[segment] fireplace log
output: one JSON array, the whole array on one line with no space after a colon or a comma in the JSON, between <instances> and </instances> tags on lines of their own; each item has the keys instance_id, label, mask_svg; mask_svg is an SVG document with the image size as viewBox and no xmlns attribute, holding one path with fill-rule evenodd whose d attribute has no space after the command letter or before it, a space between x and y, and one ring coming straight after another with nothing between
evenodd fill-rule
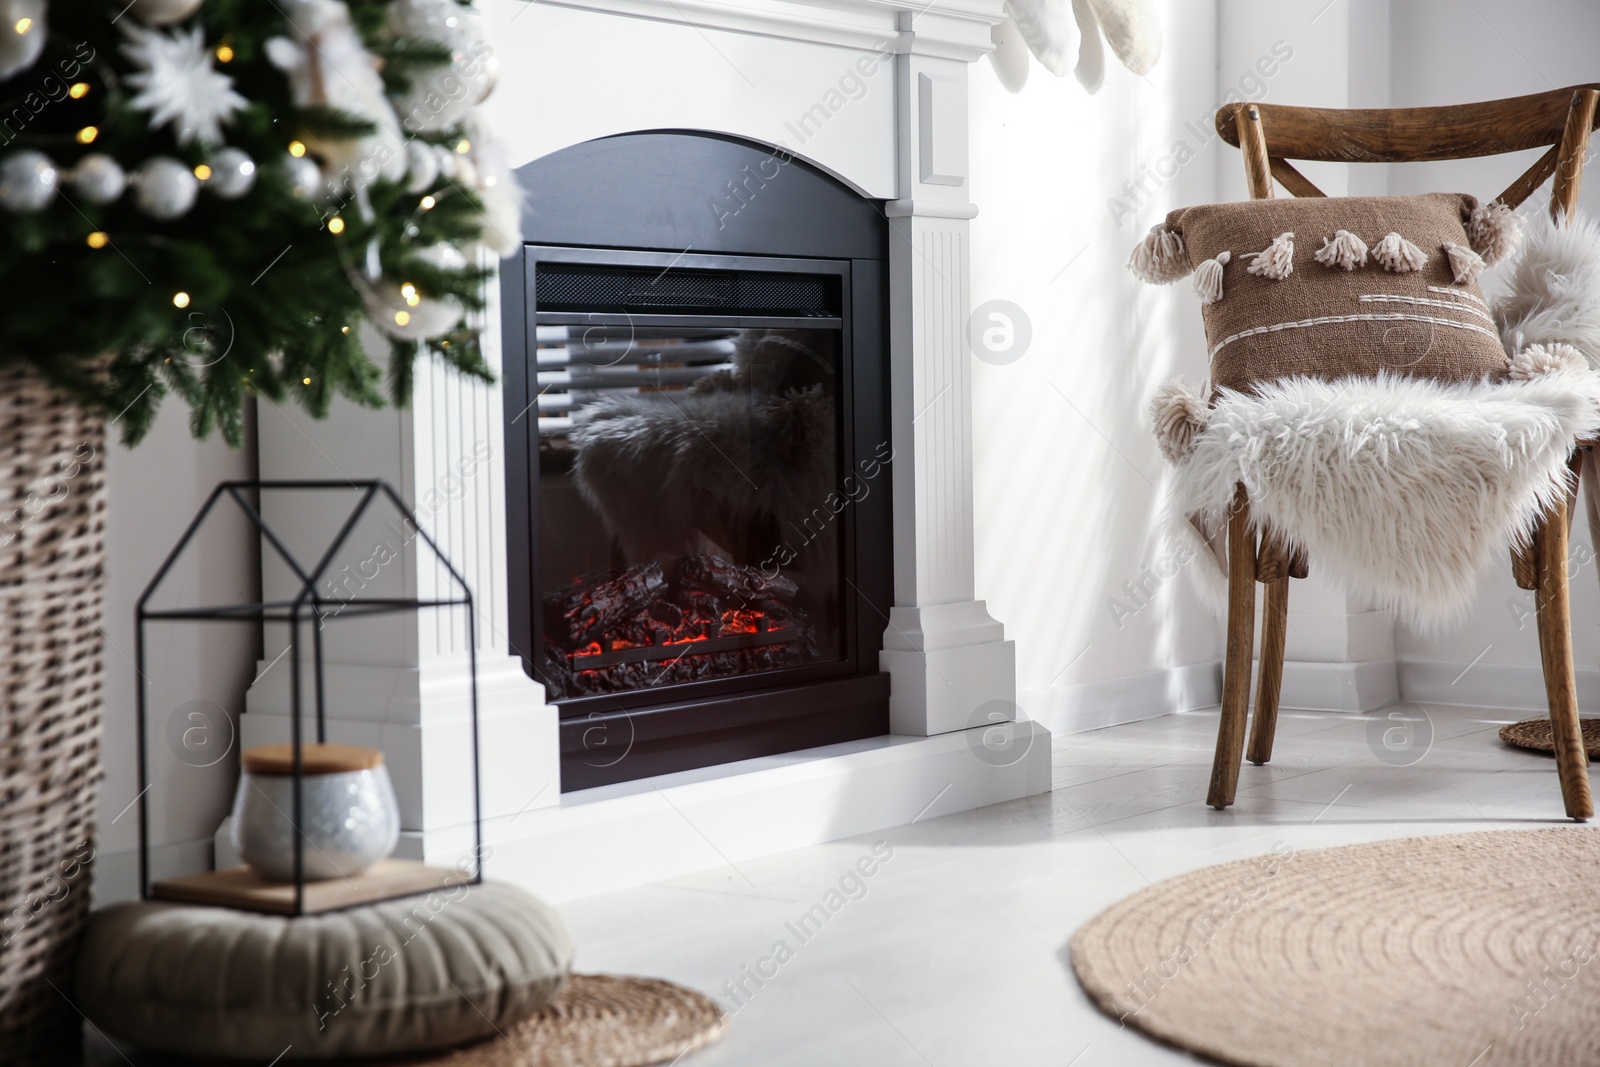
<instances>
[{"instance_id":1,"label":"fireplace log","mask_svg":"<svg viewBox=\"0 0 1600 1067\"><path fill-rule=\"evenodd\" d=\"M568 635L573 648L597 639L623 621L641 612L667 588L667 582L660 564L650 563L633 566L622 571L583 578L546 599L547 629L550 633Z\"/></svg>"},{"instance_id":2,"label":"fireplace log","mask_svg":"<svg viewBox=\"0 0 1600 1067\"><path fill-rule=\"evenodd\" d=\"M758 569L704 554L680 558L665 569L654 562L581 579L547 599L544 678L557 698L610 693L767 671L814 662L818 656L815 632L805 612L793 603L799 591L795 582L783 576L767 577Z\"/></svg>"},{"instance_id":3,"label":"fireplace log","mask_svg":"<svg viewBox=\"0 0 1600 1067\"><path fill-rule=\"evenodd\" d=\"M731 563L717 556L708 554L682 557L674 566L671 577L672 583L678 587L746 601L771 599L792 602L798 594L798 586L790 579L780 574L769 577L757 568Z\"/></svg>"}]
</instances>

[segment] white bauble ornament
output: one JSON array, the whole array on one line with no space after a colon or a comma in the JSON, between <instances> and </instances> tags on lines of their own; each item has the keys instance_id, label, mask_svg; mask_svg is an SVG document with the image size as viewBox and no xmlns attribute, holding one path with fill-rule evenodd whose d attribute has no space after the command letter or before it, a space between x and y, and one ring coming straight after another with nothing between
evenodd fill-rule
<instances>
[{"instance_id":1,"label":"white bauble ornament","mask_svg":"<svg viewBox=\"0 0 1600 1067\"><path fill-rule=\"evenodd\" d=\"M50 159L42 153L30 149L9 154L0 160L0 206L14 213L23 214L43 210L55 196L60 174Z\"/></svg>"},{"instance_id":2,"label":"white bauble ornament","mask_svg":"<svg viewBox=\"0 0 1600 1067\"><path fill-rule=\"evenodd\" d=\"M466 269L469 265L468 257L458 248L450 244L440 243L419 250L415 257L435 267L445 270L458 271Z\"/></svg>"},{"instance_id":3,"label":"white bauble ornament","mask_svg":"<svg viewBox=\"0 0 1600 1067\"><path fill-rule=\"evenodd\" d=\"M153 218L164 220L176 218L188 212L196 200L199 183L188 166L176 158L159 156L148 160L135 171L132 180L135 187L134 201L139 210Z\"/></svg>"},{"instance_id":4,"label":"white bauble ornament","mask_svg":"<svg viewBox=\"0 0 1600 1067\"><path fill-rule=\"evenodd\" d=\"M187 19L201 7L203 0L132 0L131 13L141 21L147 24L161 26L170 25Z\"/></svg>"},{"instance_id":5,"label":"white bauble ornament","mask_svg":"<svg viewBox=\"0 0 1600 1067\"><path fill-rule=\"evenodd\" d=\"M521 246L521 224L522 192L511 171L509 156L482 116L476 112L468 118L465 126L478 176L477 193L483 206L481 222L483 229L479 243L501 257L510 255Z\"/></svg>"},{"instance_id":6,"label":"white bauble ornament","mask_svg":"<svg viewBox=\"0 0 1600 1067\"><path fill-rule=\"evenodd\" d=\"M458 123L473 106L470 92L451 66L427 69L414 76L407 91L395 97L395 108L406 130L411 133L431 133L443 130Z\"/></svg>"},{"instance_id":7,"label":"white bauble ornament","mask_svg":"<svg viewBox=\"0 0 1600 1067\"><path fill-rule=\"evenodd\" d=\"M255 178L255 163L243 150L228 145L213 153L210 163L213 172L204 185L209 192L223 199L236 199L251 191Z\"/></svg>"},{"instance_id":8,"label":"white bauble ornament","mask_svg":"<svg viewBox=\"0 0 1600 1067\"><path fill-rule=\"evenodd\" d=\"M85 199L94 204L105 204L117 200L124 192L127 182L127 177L122 167L111 156L101 153L92 153L82 158L72 169L68 177L74 189Z\"/></svg>"},{"instance_id":9,"label":"white bauble ornament","mask_svg":"<svg viewBox=\"0 0 1600 1067\"><path fill-rule=\"evenodd\" d=\"M462 309L454 303L423 298L415 306L411 305L400 295L399 285L388 278L377 283L378 287L364 293L364 305L370 319L385 335L401 340L421 340L442 335L449 331L460 319Z\"/></svg>"},{"instance_id":10,"label":"white bauble ornament","mask_svg":"<svg viewBox=\"0 0 1600 1067\"><path fill-rule=\"evenodd\" d=\"M385 277L374 283L365 283L361 286L367 313L377 327L388 336L403 340L422 340L443 335L459 323L464 309L454 300L430 298L413 291L408 295L405 281ZM467 268L469 260L459 249L447 244L439 244L420 251L417 258L439 268L457 270Z\"/></svg>"},{"instance_id":11,"label":"white bauble ornament","mask_svg":"<svg viewBox=\"0 0 1600 1067\"><path fill-rule=\"evenodd\" d=\"M286 155L284 162L285 173L292 190L296 195L306 199L318 198L324 191L324 182L321 170L313 159L303 156Z\"/></svg>"},{"instance_id":12,"label":"white bauble ornament","mask_svg":"<svg viewBox=\"0 0 1600 1067\"><path fill-rule=\"evenodd\" d=\"M32 66L42 53L47 37L45 0L0 0L0 81L8 78Z\"/></svg>"},{"instance_id":13,"label":"white bauble ornament","mask_svg":"<svg viewBox=\"0 0 1600 1067\"><path fill-rule=\"evenodd\" d=\"M479 182L479 175L477 167L470 155L456 155L453 178L456 183L464 187L476 187Z\"/></svg>"},{"instance_id":14,"label":"white bauble ornament","mask_svg":"<svg viewBox=\"0 0 1600 1067\"><path fill-rule=\"evenodd\" d=\"M435 147L433 152L438 168L438 173L441 178L448 181L456 178L458 171L458 163L461 157L450 149Z\"/></svg>"},{"instance_id":15,"label":"white bauble ornament","mask_svg":"<svg viewBox=\"0 0 1600 1067\"><path fill-rule=\"evenodd\" d=\"M521 223L522 195L520 188L509 170L503 169L485 175L483 184L477 192L484 209L481 219L482 230L479 243L500 258L510 255L522 246Z\"/></svg>"},{"instance_id":16,"label":"white bauble ornament","mask_svg":"<svg viewBox=\"0 0 1600 1067\"><path fill-rule=\"evenodd\" d=\"M494 54L486 38L486 29L481 13L450 0L398 0L390 5L390 26L399 36L438 42L451 50L451 63L419 73L406 93L397 99L396 107L406 128L413 133L439 131L459 122L471 107L481 102L493 88L498 70Z\"/></svg>"},{"instance_id":17,"label":"white bauble ornament","mask_svg":"<svg viewBox=\"0 0 1600 1067\"><path fill-rule=\"evenodd\" d=\"M474 104L480 104L491 94L498 78L498 60L494 53L485 45L484 54L479 58L481 74L468 79L476 87L478 94Z\"/></svg>"},{"instance_id":18,"label":"white bauble ornament","mask_svg":"<svg viewBox=\"0 0 1600 1067\"><path fill-rule=\"evenodd\" d=\"M439 164L431 146L418 140L409 140L406 146L408 174L406 187L409 192L418 194L426 192L432 188L439 173Z\"/></svg>"}]
</instances>

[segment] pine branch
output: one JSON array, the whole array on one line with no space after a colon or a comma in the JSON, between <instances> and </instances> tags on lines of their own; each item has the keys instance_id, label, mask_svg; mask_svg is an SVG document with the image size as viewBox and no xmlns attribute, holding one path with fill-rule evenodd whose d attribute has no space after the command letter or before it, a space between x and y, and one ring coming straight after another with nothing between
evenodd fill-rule
<instances>
[{"instance_id":1,"label":"pine branch","mask_svg":"<svg viewBox=\"0 0 1600 1067\"><path fill-rule=\"evenodd\" d=\"M452 61L452 53L449 47L441 43L417 38L394 37L374 51L384 60L384 67L386 71L391 67L400 67L412 70L445 65Z\"/></svg>"},{"instance_id":2,"label":"pine branch","mask_svg":"<svg viewBox=\"0 0 1600 1067\"><path fill-rule=\"evenodd\" d=\"M391 352L389 367L390 390L392 398L397 405L408 404L412 395L414 383L414 370L418 349L418 342L411 341L391 340L390 346Z\"/></svg>"},{"instance_id":3,"label":"pine branch","mask_svg":"<svg viewBox=\"0 0 1600 1067\"><path fill-rule=\"evenodd\" d=\"M305 134L328 139L353 139L377 132L376 124L359 116L328 105L308 105L294 110L292 121L294 126Z\"/></svg>"}]
</instances>

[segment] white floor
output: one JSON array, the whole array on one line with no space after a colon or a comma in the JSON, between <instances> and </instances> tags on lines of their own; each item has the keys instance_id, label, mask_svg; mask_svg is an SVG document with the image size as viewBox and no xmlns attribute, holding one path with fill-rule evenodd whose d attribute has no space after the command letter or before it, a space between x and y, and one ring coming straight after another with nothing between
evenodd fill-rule
<instances>
[{"instance_id":1,"label":"white floor","mask_svg":"<svg viewBox=\"0 0 1600 1067\"><path fill-rule=\"evenodd\" d=\"M1505 747L1494 731L1528 713L1427 706L1433 733L1386 718L1391 711L1419 712L1412 704L1367 716L1283 712L1273 762L1242 768L1237 805L1223 813L1204 806L1217 712L1189 713L1055 739L1053 793L572 903L562 909L580 947L579 970L664 976L715 995L735 1014L729 1034L718 1045L683 1059L684 1067L854 1067L994 1067L1118 1067L1195 1062L1119 1027L1090 1007L1071 975L1066 946L1074 930L1102 908L1152 882L1190 869L1266 852L1281 839L1299 850L1393 837L1564 823L1553 759ZM798 919L820 902L828 918L801 929ZM1389 765L1378 757L1390 728L1388 756L1396 761L1422 753L1410 766Z\"/></svg>"}]
</instances>

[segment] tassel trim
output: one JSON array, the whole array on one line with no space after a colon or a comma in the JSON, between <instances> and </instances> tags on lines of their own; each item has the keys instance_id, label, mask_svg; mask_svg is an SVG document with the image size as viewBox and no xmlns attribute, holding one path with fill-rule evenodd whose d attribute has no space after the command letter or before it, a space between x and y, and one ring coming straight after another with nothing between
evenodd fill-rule
<instances>
[{"instance_id":1,"label":"tassel trim","mask_svg":"<svg viewBox=\"0 0 1600 1067\"><path fill-rule=\"evenodd\" d=\"M1247 268L1249 274L1280 281L1287 279L1293 271L1294 237L1293 232L1284 232L1273 240L1266 249L1256 254Z\"/></svg>"},{"instance_id":2,"label":"tassel trim","mask_svg":"<svg viewBox=\"0 0 1600 1067\"><path fill-rule=\"evenodd\" d=\"M1470 246L1489 266L1498 263L1513 253L1520 243L1523 219L1499 200L1477 206L1471 213L1466 226Z\"/></svg>"},{"instance_id":3,"label":"tassel trim","mask_svg":"<svg viewBox=\"0 0 1600 1067\"><path fill-rule=\"evenodd\" d=\"M1567 344L1554 342L1546 344L1532 344L1520 350L1510 357L1508 377L1514 380L1527 380L1547 374L1567 370L1588 370L1588 362L1577 348Z\"/></svg>"},{"instance_id":4,"label":"tassel trim","mask_svg":"<svg viewBox=\"0 0 1600 1067\"><path fill-rule=\"evenodd\" d=\"M1205 429L1209 412L1205 390L1194 390L1180 378L1168 383L1153 397L1149 408L1158 448L1169 462L1177 464L1189 455L1193 448L1196 436Z\"/></svg>"},{"instance_id":5,"label":"tassel trim","mask_svg":"<svg viewBox=\"0 0 1600 1067\"><path fill-rule=\"evenodd\" d=\"M1476 252L1471 249L1448 241L1443 246L1448 258L1454 281L1458 284L1466 284L1475 280L1487 266L1484 259Z\"/></svg>"},{"instance_id":6,"label":"tassel trim","mask_svg":"<svg viewBox=\"0 0 1600 1067\"><path fill-rule=\"evenodd\" d=\"M1203 261L1195 270L1193 284L1202 304L1209 305L1218 302L1223 297L1223 286L1224 266L1231 261L1231 252L1225 250L1219 253L1214 258Z\"/></svg>"},{"instance_id":7,"label":"tassel trim","mask_svg":"<svg viewBox=\"0 0 1600 1067\"><path fill-rule=\"evenodd\" d=\"M1317 262L1329 267L1349 271L1366 264L1368 257L1368 247L1359 237L1347 230L1339 229L1332 238L1325 238L1322 247L1313 255Z\"/></svg>"},{"instance_id":8,"label":"tassel trim","mask_svg":"<svg viewBox=\"0 0 1600 1067\"><path fill-rule=\"evenodd\" d=\"M1139 279L1152 284L1170 284L1189 274L1191 268L1181 235L1171 229L1163 222L1153 227L1145 238L1133 249L1127 264L1128 269Z\"/></svg>"},{"instance_id":9,"label":"tassel trim","mask_svg":"<svg viewBox=\"0 0 1600 1067\"><path fill-rule=\"evenodd\" d=\"M1372 250L1373 258L1387 271L1399 273L1421 270L1426 266L1428 256L1418 246L1402 237L1399 233L1391 231L1382 238Z\"/></svg>"}]
</instances>

